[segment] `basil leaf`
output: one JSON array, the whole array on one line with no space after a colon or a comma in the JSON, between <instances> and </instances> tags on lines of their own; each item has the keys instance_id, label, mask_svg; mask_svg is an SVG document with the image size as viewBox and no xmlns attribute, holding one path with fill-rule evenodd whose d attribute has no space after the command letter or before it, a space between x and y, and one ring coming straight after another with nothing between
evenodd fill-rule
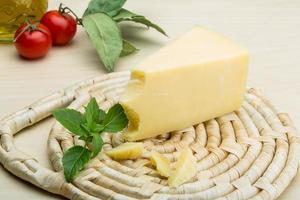
<instances>
[{"instance_id":1,"label":"basil leaf","mask_svg":"<svg viewBox=\"0 0 300 200\"><path fill-rule=\"evenodd\" d=\"M126 9L122 9L116 14L118 15L113 16L113 19L118 22L125 21L126 19L128 20L134 17L141 16L141 15L136 14Z\"/></svg>"},{"instance_id":2,"label":"basil leaf","mask_svg":"<svg viewBox=\"0 0 300 200\"><path fill-rule=\"evenodd\" d=\"M84 129L88 134L90 131L90 129L87 125L87 123L83 123L80 125L82 129Z\"/></svg>"},{"instance_id":3,"label":"basil leaf","mask_svg":"<svg viewBox=\"0 0 300 200\"><path fill-rule=\"evenodd\" d=\"M114 66L122 50L122 39L120 31L116 23L112 18L107 15L103 13L98 13L94 14L91 14L84 17L82 21L85 28L87 32L103 63L106 68L110 72L114 70Z\"/></svg>"},{"instance_id":4,"label":"basil leaf","mask_svg":"<svg viewBox=\"0 0 300 200\"><path fill-rule=\"evenodd\" d=\"M106 115L105 111L101 109L99 109L100 113L99 118L99 123L101 123L104 119Z\"/></svg>"},{"instance_id":5,"label":"basil leaf","mask_svg":"<svg viewBox=\"0 0 300 200\"><path fill-rule=\"evenodd\" d=\"M92 158L96 157L102 148L104 142L103 141L99 133L94 133L93 136L92 142L90 144L92 152L91 158Z\"/></svg>"},{"instance_id":6,"label":"basil leaf","mask_svg":"<svg viewBox=\"0 0 300 200\"><path fill-rule=\"evenodd\" d=\"M85 136L80 136L79 139L85 141L87 140L88 136L83 135Z\"/></svg>"},{"instance_id":7,"label":"basil leaf","mask_svg":"<svg viewBox=\"0 0 300 200\"><path fill-rule=\"evenodd\" d=\"M94 123L99 123L100 115L100 110L95 98L93 97L90 101L85 109L85 116L87 124L87 127L90 129L92 129Z\"/></svg>"},{"instance_id":8,"label":"basil leaf","mask_svg":"<svg viewBox=\"0 0 300 200\"><path fill-rule=\"evenodd\" d=\"M99 133L103 131L104 130L104 126L100 124L95 124L95 125L92 130L92 132L97 133Z\"/></svg>"},{"instance_id":9,"label":"basil leaf","mask_svg":"<svg viewBox=\"0 0 300 200\"><path fill-rule=\"evenodd\" d=\"M75 110L71 109L59 109L52 112L53 115L56 119L59 122L67 129L71 132L77 135L81 136L86 134L86 132L81 126L82 121L83 123L83 115L79 112Z\"/></svg>"},{"instance_id":10,"label":"basil leaf","mask_svg":"<svg viewBox=\"0 0 300 200\"><path fill-rule=\"evenodd\" d=\"M90 160L91 152L87 149L81 146L74 146L72 147L66 151L62 159L63 166L64 170L64 174L67 181L67 182L71 182L76 174L81 170L83 169L86 163Z\"/></svg>"},{"instance_id":11,"label":"basil leaf","mask_svg":"<svg viewBox=\"0 0 300 200\"><path fill-rule=\"evenodd\" d=\"M115 104L114 106L110 108L103 122L104 127L104 131L112 133L114 133L118 132L122 130L127 126L128 122L128 120L123 108L122 107L120 104Z\"/></svg>"},{"instance_id":12,"label":"basil leaf","mask_svg":"<svg viewBox=\"0 0 300 200\"><path fill-rule=\"evenodd\" d=\"M144 16L133 13L125 9L121 9L119 13L115 16L112 18L117 22L128 21L132 21L138 23L144 24L145 25L149 28L150 27L155 29L159 32L167 36L166 32L160 27L156 24L152 23L151 21L144 17Z\"/></svg>"},{"instance_id":13,"label":"basil leaf","mask_svg":"<svg viewBox=\"0 0 300 200\"><path fill-rule=\"evenodd\" d=\"M123 47L122 51L120 55L122 58L122 56L126 56L133 53L137 51L138 49L136 48L131 44L127 41L125 40L123 40Z\"/></svg>"},{"instance_id":14,"label":"basil leaf","mask_svg":"<svg viewBox=\"0 0 300 200\"><path fill-rule=\"evenodd\" d=\"M87 9L85 11L83 16L86 16L90 14L98 13L100 12L105 13L110 16L113 16L117 14L125 3L127 1L125 0L91 0L89 4Z\"/></svg>"},{"instance_id":15,"label":"basil leaf","mask_svg":"<svg viewBox=\"0 0 300 200\"><path fill-rule=\"evenodd\" d=\"M143 16L136 16L129 20L124 20L127 21L133 21L137 23L140 23L145 25L149 28L150 27L155 29L159 32L166 36L167 36L166 32L160 27L156 24L153 23L147 19Z\"/></svg>"}]
</instances>

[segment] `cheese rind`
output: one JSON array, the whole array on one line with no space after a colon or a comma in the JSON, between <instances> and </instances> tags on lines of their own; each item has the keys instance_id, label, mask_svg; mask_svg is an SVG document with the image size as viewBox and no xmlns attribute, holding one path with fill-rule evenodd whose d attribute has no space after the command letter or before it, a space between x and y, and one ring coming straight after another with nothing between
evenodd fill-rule
<instances>
[{"instance_id":1,"label":"cheese rind","mask_svg":"<svg viewBox=\"0 0 300 200\"><path fill-rule=\"evenodd\" d=\"M199 27L195 27L184 35L163 48L148 58L132 71L131 80L120 101L126 112L129 122L129 126L128 131L124 133L125 139L132 141L153 137L167 132L184 128L222 115L233 111L241 106L245 89L248 67L248 52L230 40L212 31Z\"/></svg>"}]
</instances>

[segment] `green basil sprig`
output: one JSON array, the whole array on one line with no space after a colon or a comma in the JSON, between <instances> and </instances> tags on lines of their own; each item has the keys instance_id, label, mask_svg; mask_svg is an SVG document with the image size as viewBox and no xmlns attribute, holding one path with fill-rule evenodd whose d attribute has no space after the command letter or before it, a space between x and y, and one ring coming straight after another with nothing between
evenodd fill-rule
<instances>
[{"instance_id":1,"label":"green basil sprig","mask_svg":"<svg viewBox=\"0 0 300 200\"><path fill-rule=\"evenodd\" d=\"M107 113L99 108L95 98L92 98L85 109L85 113L83 114L75 110L71 109L59 109L52 112L53 116L68 130L72 133L79 136L79 139L85 141L85 146L79 146L77 145L72 147L65 152L62 161L64 170L64 174L67 182L71 182L76 174L83 169L90 159L96 157L101 150L104 142L101 137L102 132L116 133L124 129L128 124L128 120L123 108L120 104L116 104L109 109Z\"/></svg>"},{"instance_id":2,"label":"green basil sprig","mask_svg":"<svg viewBox=\"0 0 300 200\"><path fill-rule=\"evenodd\" d=\"M93 44L96 49L99 56L101 60L105 67L109 72L114 71L114 67L119 57L126 56L135 52L138 50L136 47L129 42L123 39L119 28L116 23L119 23L125 21L138 23L154 29L163 34L167 36L166 32L160 27L156 24L153 23L145 17L122 8L126 1L127 0L91 0L87 8L84 13L81 21Z\"/></svg>"}]
</instances>

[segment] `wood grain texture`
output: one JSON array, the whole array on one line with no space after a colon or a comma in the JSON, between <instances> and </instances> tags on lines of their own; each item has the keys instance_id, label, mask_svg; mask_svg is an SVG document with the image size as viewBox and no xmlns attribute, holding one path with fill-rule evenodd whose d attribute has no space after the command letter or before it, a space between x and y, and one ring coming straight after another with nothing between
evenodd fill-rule
<instances>
[{"instance_id":1,"label":"wood grain texture","mask_svg":"<svg viewBox=\"0 0 300 200\"><path fill-rule=\"evenodd\" d=\"M289 113L298 128L300 124L300 58L300 2L296 0L281 1L277 0L263 0L243 1L233 0L223 1L213 0L209 1L199 0L154 0L150 1L142 0L129 0L125 7L145 15L165 28L171 38L166 38L152 30L148 31L140 26L124 24L122 29L128 40L132 41L140 50L137 54L120 59L116 67L117 71L130 69L142 59L159 48L177 35L181 34L196 24L203 25L234 39L250 51L251 60L248 85L262 89L276 106ZM23 107L44 96L86 78L105 73L96 53L83 30L79 29L75 39L68 47L54 47L49 55L43 59L31 62L19 59L12 45L0 45L0 118ZM53 196L19 180L0 168L0 199L61 199L61 197ZM47 119L43 125L38 125L26 130L22 134L17 136L17 145L40 160L42 164L49 166L46 150L46 142L53 119ZM279 199L294 199L300 195L299 189L300 185L300 175L298 175L291 185ZM78 13L82 13L84 6L89 0L64 0L62 1ZM50 8L56 8L61 1L55 0L50 0Z\"/></svg>"}]
</instances>

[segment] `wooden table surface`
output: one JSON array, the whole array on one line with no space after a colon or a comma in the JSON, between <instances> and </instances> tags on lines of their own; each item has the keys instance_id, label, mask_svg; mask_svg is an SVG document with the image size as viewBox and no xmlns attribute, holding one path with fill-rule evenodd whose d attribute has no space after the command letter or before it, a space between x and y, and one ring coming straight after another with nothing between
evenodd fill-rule
<instances>
[{"instance_id":1,"label":"wooden table surface","mask_svg":"<svg viewBox=\"0 0 300 200\"><path fill-rule=\"evenodd\" d=\"M129 0L124 7L145 15L165 28L170 38L164 37L157 32L134 25L123 25L123 30L125 37L141 49L137 54L120 59L116 67L116 71L131 69L137 63L176 36L185 32L196 24L203 25L219 32L235 40L249 50L251 59L248 85L262 89L273 101L276 106L289 113L296 125L300 126L300 0L254 0L250 1L230 0L224 1L212 0L208 1L200 0ZM44 96L86 78L106 73L98 59L97 55L84 31L79 29L74 41L66 47L54 47L46 58L34 61L27 61L20 59L12 45L0 45L0 118L23 107ZM43 123L27 129L16 136L16 144L19 148L38 159L44 165L50 167L47 156L46 147L48 132L54 119L46 119ZM58 199L62 198L43 191L14 177L0 166L0 199L16 199L29 200L36 199L43 200ZM297 199L300 194L300 172L297 177L279 199ZM62 0L63 2L81 15L89 0ZM50 0L49 8L56 8L61 1L57 0Z\"/></svg>"}]
</instances>

